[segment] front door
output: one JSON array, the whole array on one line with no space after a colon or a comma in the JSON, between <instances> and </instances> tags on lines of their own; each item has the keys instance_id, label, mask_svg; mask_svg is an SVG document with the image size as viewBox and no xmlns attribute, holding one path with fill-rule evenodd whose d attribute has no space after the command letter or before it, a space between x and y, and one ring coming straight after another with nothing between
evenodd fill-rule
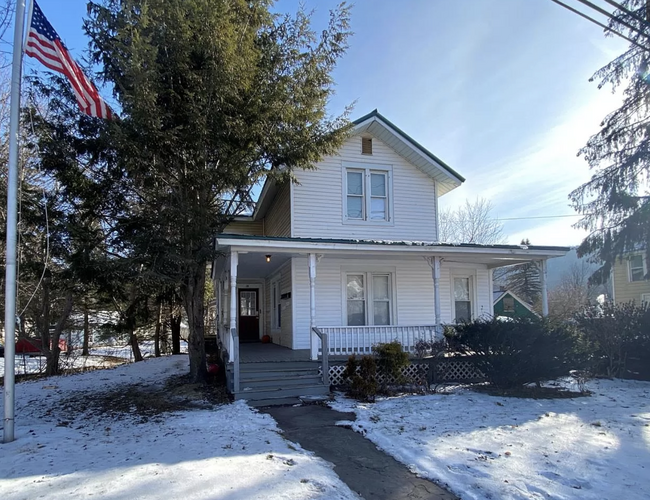
<instances>
[{"instance_id":1,"label":"front door","mask_svg":"<svg viewBox=\"0 0 650 500\"><path fill-rule=\"evenodd\" d=\"M259 331L259 312L258 289L239 289L239 334L241 342L252 342L260 340Z\"/></svg>"}]
</instances>

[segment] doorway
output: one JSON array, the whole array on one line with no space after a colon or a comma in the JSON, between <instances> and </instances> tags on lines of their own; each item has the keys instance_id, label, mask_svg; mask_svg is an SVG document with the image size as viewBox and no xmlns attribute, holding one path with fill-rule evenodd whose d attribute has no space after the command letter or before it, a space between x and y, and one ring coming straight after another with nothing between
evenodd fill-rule
<instances>
[{"instance_id":1,"label":"doorway","mask_svg":"<svg viewBox=\"0 0 650 500\"><path fill-rule=\"evenodd\" d=\"M259 330L260 324L259 295L259 289L238 289L239 332L240 342L255 342L260 340L260 334Z\"/></svg>"}]
</instances>

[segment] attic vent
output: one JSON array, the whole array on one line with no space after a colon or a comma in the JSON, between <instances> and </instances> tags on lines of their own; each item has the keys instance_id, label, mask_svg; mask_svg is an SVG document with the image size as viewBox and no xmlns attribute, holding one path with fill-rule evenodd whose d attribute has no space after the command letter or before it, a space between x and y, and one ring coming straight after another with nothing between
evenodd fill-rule
<instances>
[{"instance_id":1,"label":"attic vent","mask_svg":"<svg viewBox=\"0 0 650 500\"><path fill-rule=\"evenodd\" d=\"M372 155L372 138L368 137L362 137L362 154L365 154Z\"/></svg>"}]
</instances>

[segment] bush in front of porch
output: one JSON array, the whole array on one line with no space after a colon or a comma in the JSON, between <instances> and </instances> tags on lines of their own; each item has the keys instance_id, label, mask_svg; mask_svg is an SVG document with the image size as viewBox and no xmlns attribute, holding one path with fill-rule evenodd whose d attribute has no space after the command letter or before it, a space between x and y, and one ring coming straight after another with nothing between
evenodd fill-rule
<instances>
[{"instance_id":1,"label":"bush in front of porch","mask_svg":"<svg viewBox=\"0 0 650 500\"><path fill-rule=\"evenodd\" d=\"M492 386L502 389L510 389L533 383L540 387L541 382L569 375L570 370L583 368L585 358L578 333L572 325L554 324L545 319L531 318L516 318L511 321L503 321L493 318L458 324L446 330L445 334L453 350L469 359Z\"/></svg>"}]
</instances>

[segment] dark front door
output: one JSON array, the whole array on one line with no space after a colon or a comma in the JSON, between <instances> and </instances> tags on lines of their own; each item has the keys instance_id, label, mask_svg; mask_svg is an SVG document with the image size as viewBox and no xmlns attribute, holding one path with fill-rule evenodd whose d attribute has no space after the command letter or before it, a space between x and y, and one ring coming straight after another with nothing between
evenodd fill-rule
<instances>
[{"instance_id":1,"label":"dark front door","mask_svg":"<svg viewBox=\"0 0 650 500\"><path fill-rule=\"evenodd\" d=\"M259 312L258 289L239 289L239 334L241 342L251 342L260 340L259 331Z\"/></svg>"}]
</instances>

